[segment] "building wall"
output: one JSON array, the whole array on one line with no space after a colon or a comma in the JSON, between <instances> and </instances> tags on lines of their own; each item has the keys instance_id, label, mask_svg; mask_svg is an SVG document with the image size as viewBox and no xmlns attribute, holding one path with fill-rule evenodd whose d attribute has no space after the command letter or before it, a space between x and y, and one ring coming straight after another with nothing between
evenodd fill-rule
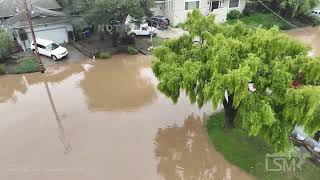
<instances>
[{"instance_id":1,"label":"building wall","mask_svg":"<svg viewBox=\"0 0 320 180\"><path fill-rule=\"evenodd\" d=\"M185 22L187 18L188 13L192 12L192 10L185 10L185 2L194 1L196 0L165 0L165 8L164 15L168 17L171 21L173 25L177 25L177 24ZM246 0L239 0L239 6L235 8L229 8L229 0L221 0L221 8L219 9L214 10L214 12L213 12L216 16L216 22L221 23L226 21L227 15L231 10L238 10L241 12L245 9ZM206 16L210 14L210 0L198 0L200 1L199 8L200 12L204 15ZM169 4L171 3L172 10L169 9L170 5Z\"/></svg>"}]
</instances>

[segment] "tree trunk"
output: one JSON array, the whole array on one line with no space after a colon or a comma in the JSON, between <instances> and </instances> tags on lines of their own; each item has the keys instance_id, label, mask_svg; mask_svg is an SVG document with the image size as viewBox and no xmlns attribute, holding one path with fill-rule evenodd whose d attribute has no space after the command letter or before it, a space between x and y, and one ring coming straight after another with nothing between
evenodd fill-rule
<instances>
[{"instance_id":1,"label":"tree trunk","mask_svg":"<svg viewBox=\"0 0 320 180\"><path fill-rule=\"evenodd\" d=\"M233 96L228 96L228 100L225 99L223 102L224 107L225 111L225 116L226 118L225 123L225 127L228 128L233 128L235 127L234 122L237 111L238 110L233 107Z\"/></svg>"}]
</instances>

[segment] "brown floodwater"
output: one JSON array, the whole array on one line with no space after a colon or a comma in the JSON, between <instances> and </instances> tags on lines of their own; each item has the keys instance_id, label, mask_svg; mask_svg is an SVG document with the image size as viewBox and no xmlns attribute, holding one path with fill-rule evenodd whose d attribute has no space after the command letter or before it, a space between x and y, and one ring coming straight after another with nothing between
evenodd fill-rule
<instances>
[{"instance_id":1,"label":"brown floodwater","mask_svg":"<svg viewBox=\"0 0 320 180\"><path fill-rule=\"evenodd\" d=\"M0 77L0 180L95 180L101 179L116 180L176 180L251 179L251 177L225 160L222 155L215 150L208 140L206 133L203 127L203 121L213 112L210 104L199 110L196 105L191 105L183 94L178 103L174 104L157 90L156 86L157 82L150 67L152 57L139 55L135 56L117 55L110 60L93 62L85 61L80 63L55 65L47 67L47 71L44 75L39 73L20 75L8 75Z\"/></svg>"},{"instance_id":2,"label":"brown floodwater","mask_svg":"<svg viewBox=\"0 0 320 180\"><path fill-rule=\"evenodd\" d=\"M311 27L303 28L304 31L300 30L292 30L287 32L287 34L298 40L299 40L309 45L312 49L310 53L311 56L320 56L320 26L316 26L318 27Z\"/></svg>"}]
</instances>

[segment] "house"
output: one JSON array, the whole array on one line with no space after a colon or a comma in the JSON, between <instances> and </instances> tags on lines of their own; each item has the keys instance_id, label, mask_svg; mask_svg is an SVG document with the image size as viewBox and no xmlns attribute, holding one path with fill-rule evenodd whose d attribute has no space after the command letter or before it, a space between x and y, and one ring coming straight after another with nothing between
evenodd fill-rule
<instances>
[{"instance_id":1,"label":"house","mask_svg":"<svg viewBox=\"0 0 320 180\"><path fill-rule=\"evenodd\" d=\"M73 39L73 28L65 14L55 10L59 10L61 8L55 0L31 0L30 11L34 30L36 38L39 38L51 40L60 44L63 43L69 42L69 39ZM22 48L25 52L28 49L32 40L31 32L29 26L25 9L23 7L23 0L15 0L11 1L3 0L11 3L7 4L6 5L8 9L5 13L2 10L3 6L0 6L0 16L4 22L2 24L6 29L10 31L14 39Z\"/></svg>"},{"instance_id":2,"label":"house","mask_svg":"<svg viewBox=\"0 0 320 180\"><path fill-rule=\"evenodd\" d=\"M185 22L187 18L187 14L194 9L199 9L203 15L208 15L212 13L216 16L215 20L218 24L226 21L228 13L233 10L238 10L241 12L245 9L246 0L157 0L153 9L154 15L162 15L168 17L173 25L177 25L177 24Z\"/></svg>"}]
</instances>

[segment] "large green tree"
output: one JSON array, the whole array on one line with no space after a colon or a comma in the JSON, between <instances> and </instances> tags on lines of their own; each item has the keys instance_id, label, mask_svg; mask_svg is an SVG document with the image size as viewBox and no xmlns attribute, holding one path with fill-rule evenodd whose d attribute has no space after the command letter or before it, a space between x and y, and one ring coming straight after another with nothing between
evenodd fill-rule
<instances>
[{"instance_id":1,"label":"large green tree","mask_svg":"<svg viewBox=\"0 0 320 180\"><path fill-rule=\"evenodd\" d=\"M5 30L0 28L0 62L4 62L10 54L11 52L12 44L9 33Z\"/></svg>"},{"instance_id":2,"label":"large green tree","mask_svg":"<svg viewBox=\"0 0 320 180\"><path fill-rule=\"evenodd\" d=\"M310 49L303 44L291 39L286 35L282 33L275 27L268 30L260 28L250 29L240 22L233 25L219 25L214 23L212 16L205 17L197 10L189 14L185 26L188 33L177 39L168 40L161 46L155 49L152 68L159 81L158 89L176 103L182 91L186 93L192 103L196 103L201 107L206 103L211 102L214 108L220 104L224 105L226 120L226 127L233 127L237 119L247 131L249 135L262 135L279 151L286 149L289 145L289 135L295 126L304 126L308 132L313 133L320 129L320 73L320 58L315 59L307 56ZM247 84L252 83L254 86L250 91ZM292 83L299 87L294 89Z\"/></svg>"}]
</instances>

